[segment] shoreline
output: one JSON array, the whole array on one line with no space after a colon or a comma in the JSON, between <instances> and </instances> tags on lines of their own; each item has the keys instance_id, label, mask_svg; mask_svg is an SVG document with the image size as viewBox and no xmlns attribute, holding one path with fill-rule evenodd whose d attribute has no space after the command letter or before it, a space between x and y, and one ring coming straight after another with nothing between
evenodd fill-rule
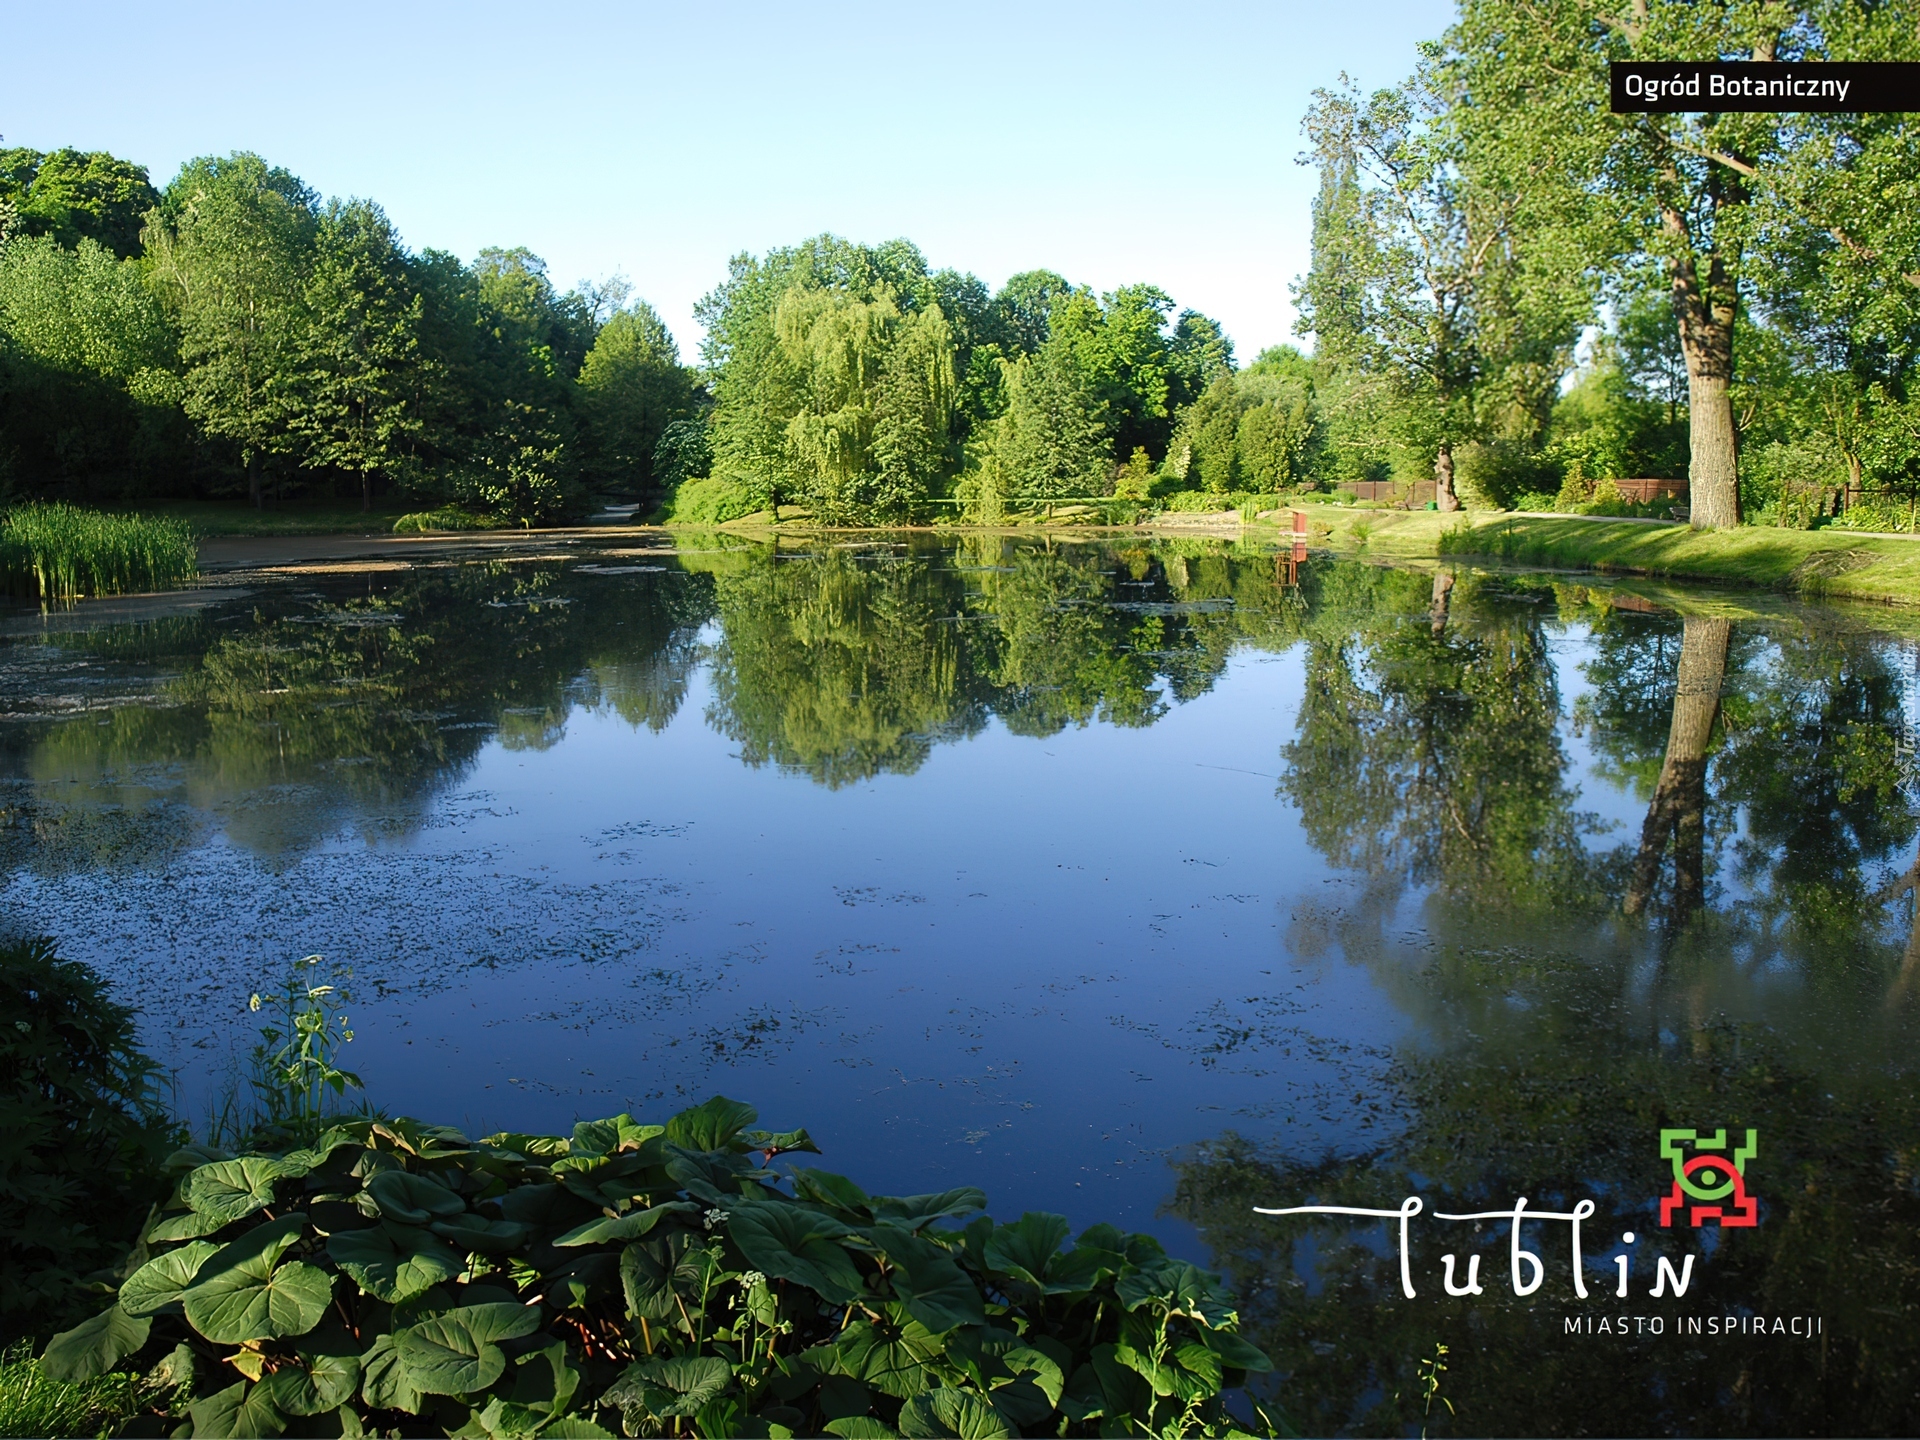
<instances>
[{"instance_id":1,"label":"shoreline","mask_svg":"<svg viewBox=\"0 0 1920 1440\"><path fill-rule=\"evenodd\" d=\"M1807 532L1754 526L1724 532L1694 531L1682 522L1519 512L1456 512L1365 510L1339 506L1302 506L1309 548L1401 559L1475 561L1770 590L1796 596L1920 606L1920 538L1828 529ZM1045 535L1056 539L1215 538L1284 546L1295 534L1277 518L1246 521L1234 512L1159 517L1133 526L1073 525L838 527L747 519L709 527L661 525L594 525L515 530L381 534L215 536L198 542L202 576L285 569L313 570L332 562L442 560L471 552L521 552L530 548L627 543L637 549L673 550L679 534L725 535L747 543L836 535L923 534Z\"/></svg>"}]
</instances>

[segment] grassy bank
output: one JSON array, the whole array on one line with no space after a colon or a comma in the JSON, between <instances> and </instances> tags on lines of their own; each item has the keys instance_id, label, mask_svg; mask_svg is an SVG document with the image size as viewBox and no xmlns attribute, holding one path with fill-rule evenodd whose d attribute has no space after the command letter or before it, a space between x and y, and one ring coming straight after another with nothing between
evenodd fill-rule
<instances>
[{"instance_id":1,"label":"grassy bank","mask_svg":"<svg viewBox=\"0 0 1920 1440\"><path fill-rule=\"evenodd\" d=\"M193 577L198 571L194 534L179 520L154 516L109 514L60 504L32 503L13 507L0 514L0 586L9 594L46 601L154 590Z\"/></svg>"},{"instance_id":2,"label":"grassy bank","mask_svg":"<svg viewBox=\"0 0 1920 1440\"><path fill-rule=\"evenodd\" d=\"M356 504L298 502L259 510L242 501L178 501L143 508L142 514L185 523L197 537L370 534L392 533L395 521L414 507L401 502L378 502L371 512L362 512Z\"/></svg>"},{"instance_id":3,"label":"grassy bank","mask_svg":"<svg viewBox=\"0 0 1920 1440\"><path fill-rule=\"evenodd\" d=\"M1401 558L1479 558L1510 563L1760 587L1800 595L1920 605L1920 541L1837 530L1803 531L1757 526L1722 532L1696 531L1683 524L1527 514L1375 511L1336 506L1306 506L1311 544ZM1247 533L1277 533L1262 526Z\"/></svg>"}]
</instances>

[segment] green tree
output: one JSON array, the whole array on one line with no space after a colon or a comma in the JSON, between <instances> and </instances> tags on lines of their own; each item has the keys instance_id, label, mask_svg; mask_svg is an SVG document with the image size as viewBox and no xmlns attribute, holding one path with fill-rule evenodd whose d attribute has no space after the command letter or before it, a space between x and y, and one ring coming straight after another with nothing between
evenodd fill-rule
<instances>
[{"instance_id":1,"label":"green tree","mask_svg":"<svg viewBox=\"0 0 1920 1440\"><path fill-rule=\"evenodd\" d=\"M137 257L141 249L141 232L147 212L159 201L144 168L102 152L81 153L67 148L44 154L27 149L0 150L0 202L10 202L22 234L49 237L62 246L73 249L82 240L92 240L122 259Z\"/></svg>"},{"instance_id":2,"label":"green tree","mask_svg":"<svg viewBox=\"0 0 1920 1440\"><path fill-rule=\"evenodd\" d=\"M1644 263L1656 267L1670 288L1678 337L1688 370L1693 523L1711 527L1738 524L1737 431L1733 405L1737 332L1758 231L1794 215L1850 256L1835 268L1894 291L1910 287L1891 239L1901 233L1899 187L1910 174L1911 137L1903 124L1868 124L1861 133L1871 144L1839 139L1854 123L1753 113L1611 114L1607 102L1609 61L1739 57L1761 62L1912 58L1920 41L1899 8L1842 4L1786 5L1757 0L1711 7L1651 0L1617 10L1590 0L1557 0L1543 7L1506 0L1468 0L1449 38L1457 80L1470 102L1458 114L1474 164L1525 190L1529 230L1569 268L1583 269L1608 256L1616 274Z\"/></svg>"},{"instance_id":3,"label":"green tree","mask_svg":"<svg viewBox=\"0 0 1920 1440\"><path fill-rule=\"evenodd\" d=\"M1055 339L1030 356L1024 355L1006 367L1007 410L997 423L991 453L1013 497L1041 499L1104 493L1110 480L1111 447L1097 402L1083 379L1069 346Z\"/></svg>"},{"instance_id":4,"label":"green tree","mask_svg":"<svg viewBox=\"0 0 1920 1440\"><path fill-rule=\"evenodd\" d=\"M1065 278L1049 270L1034 270L1013 275L993 298L992 309L996 330L990 338L1000 343L1009 355L1034 353L1046 342L1051 332L1051 318L1056 305L1076 290Z\"/></svg>"},{"instance_id":5,"label":"green tree","mask_svg":"<svg viewBox=\"0 0 1920 1440\"><path fill-rule=\"evenodd\" d=\"M320 217L315 255L305 291L306 328L298 349L299 408L294 422L308 464L330 466L359 475L362 511L370 510L374 474L390 475L406 461L409 444L420 432L421 420L414 408L413 372L420 364L418 329L424 304L410 284L407 259L384 212L368 201L335 202Z\"/></svg>"},{"instance_id":6,"label":"green tree","mask_svg":"<svg viewBox=\"0 0 1920 1440\"><path fill-rule=\"evenodd\" d=\"M250 501L258 508L263 501L259 462L293 447L298 347L305 323L304 296L316 229L315 196L296 178L250 154L190 161L171 184L145 236L157 279L178 317L185 374L185 410L208 433L234 445L246 474Z\"/></svg>"},{"instance_id":7,"label":"green tree","mask_svg":"<svg viewBox=\"0 0 1920 1440\"><path fill-rule=\"evenodd\" d=\"M1305 124L1329 200L1328 233L1339 235L1338 262L1309 275L1301 290L1303 323L1314 324L1324 310L1336 326L1334 344L1358 369L1384 374L1398 392L1421 449L1431 452L1437 504L1443 512L1458 509L1453 450L1472 433L1471 400L1485 367L1480 326L1485 276L1502 259L1503 218L1496 203L1466 182L1445 125L1446 110L1428 65L1413 80L1364 99L1350 80L1338 91L1319 91Z\"/></svg>"},{"instance_id":8,"label":"green tree","mask_svg":"<svg viewBox=\"0 0 1920 1440\"><path fill-rule=\"evenodd\" d=\"M591 469L600 480L656 487L662 479L656 472L656 452L669 425L690 418L695 406L695 380L680 362L676 345L657 313L642 300L617 311L602 326L579 374Z\"/></svg>"},{"instance_id":9,"label":"green tree","mask_svg":"<svg viewBox=\"0 0 1920 1440\"><path fill-rule=\"evenodd\" d=\"M89 238L69 250L44 237L20 237L0 248L0 424L14 465L41 483L139 488L188 465L186 438L177 419L180 395L176 333L138 262L121 260Z\"/></svg>"}]
</instances>

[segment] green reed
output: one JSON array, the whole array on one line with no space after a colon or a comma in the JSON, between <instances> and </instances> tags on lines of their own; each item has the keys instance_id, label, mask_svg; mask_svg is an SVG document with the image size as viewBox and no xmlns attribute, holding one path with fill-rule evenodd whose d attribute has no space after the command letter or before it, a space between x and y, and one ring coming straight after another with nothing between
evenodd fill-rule
<instances>
[{"instance_id":1,"label":"green reed","mask_svg":"<svg viewBox=\"0 0 1920 1440\"><path fill-rule=\"evenodd\" d=\"M14 506L0 514L0 586L6 593L48 601L158 589L198 574L194 536L184 523L170 518L109 514L56 503L30 503Z\"/></svg>"}]
</instances>

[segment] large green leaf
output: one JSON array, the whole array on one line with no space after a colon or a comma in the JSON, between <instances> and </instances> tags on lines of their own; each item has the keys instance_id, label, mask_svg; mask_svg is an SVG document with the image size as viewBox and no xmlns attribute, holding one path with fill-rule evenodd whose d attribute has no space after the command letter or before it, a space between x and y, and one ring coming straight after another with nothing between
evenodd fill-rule
<instances>
[{"instance_id":1,"label":"large green leaf","mask_svg":"<svg viewBox=\"0 0 1920 1440\"><path fill-rule=\"evenodd\" d=\"M215 1217L189 1210L160 1219L149 1228L144 1238L150 1244L164 1244L202 1237L220 1229L225 1222Z\"/></svg>"},{"instance_id":2,"label":"large green leaf","mask_svg":"<svg viewBox=\"0 0 1920 1440\"><path fill-rule=\"evenodd\" d=\"M1175 1398L1183 1404L1217 1394L1221 1387L1222 1371L1219 1357L1205 1347L1195 1343L1184 1344L1156 1361L1150 1351L1121 1343L1114 1347L1114 1359L1147 1381L1156 1395Z\"/></svg>"},{"instance_id":3,"label":"large green leaf","mask_svg":"<svg viewBox=\"0 0 1920 1440\"><path fill-rule=\"evenodd\" d=\"M417 1415L421 1405L421 1395L411 1383L389 1334L381 1334L360 1358L362 1399L372 1408L397 1410Z\"/></svg>"},{"instance_id":4,"label":"large green leaf","mask_svg":"<svg viewBox=\"0 0 1920 1440\"><path fill-rule=\"evenodd\" d=\"M621 1252L619 1271L630 1317L652 1320L666 1320L679 1313L675 1295L685 1296L697 1292L704 1272L688 1253L690 1233L676 1230L662 1239L631 1243Z\"/></svg>"},{"instance_id":5,"label":"large green leaf","mask_svg":"<svg viewBox=\"0 0 1920 1440\"><path fill-rule=\"evenodd\" d=\"M493 1254L504 1254L525 1244L531 1232L528 1226L512 1221L494 1220L470 1211L442 1220L435 1220L428 1227L433 1233L447 1240L459 1250L469 1253L477 1251Z\"/></svg>"},{"instance_id":6,"label":"large green leaf","mask_svg":"<svg viewBox=\"0 0 1920 1440\"><path fill-rule=\"evenodd\" d=\"M1190 1264L1160 1258L1121 1277L1116 1286L1116 1293L1130 1312L1151 1301L1164 1305L1176 1314L1184 1314L1213 1329L1234 1323L1236 1316L1227 1302L1217 1277Z\"/></svg>"},{"instance_id":7,"label":"large green leaf","mask_svg":"<svg viewBox=\"0 0 1920 1440\"><path fill-rule=\"evenodd\" d=\"M1069 1294L1090 1291L1107 1279L1119 1274L1126 1267L1124 1256L1080 1243L1073 1249L1053 1256L1046 1268L1044 1289L1047 1294Z\"/></svg>"},{"instance_id":8,"label":"large green leaf","mask_svg":"<svg viewBox=\"0 0 1920 1440\"><path fill-rule=\"evenodd\" d=\"M613 1434L589 1419L574 1414L557 1418L542 1428L539 1434L547 1440L614 1440Z\"/></svg>"},{"instance_id":9,"label":"large green leaf","mask_svg":"<svg viewBox=\"0 0 1920 1440\"><path fill-rule=\"evenodd\" d=\"M668 1175L690 1194L720 1208L728 1208L743 1192L743 1186L765 1188L755 1177L761 1174L745 1156L725 1152L697 1152L671 1146L666 1153L665 1169Z\"/></svg>"},{"instance_id":10,"label":"large green leaf","mask_svg":"<svg viewBox=\"0 0 1920 1440\"><path fill-rule=\"evenodd\" d=\"M525 1224L537 1232L559 1233L578 1225L598 1213L598 1208L559 1185L547 1184L524 1184L508 1190L499 1202L508 1221Z\"/></svg>"},{"instance_id":11,"label":"large green leaf","mask_svg":"<svg viewBox=\"0 0 1920 1440\"><path fill-rule=\"evenodd\" d=\"M1155 1391L1144 1378L1117 1358L1117 1346L1109 1343L1093 1347L1090 1357L1102 1399L1102 1410L1109 1420L1119 1420L1147 1414L1153 1406ZM1076 1375L1068 1391L1077 1389L1080 1376Z\"/></svg>"},{"instance_id":12,"label":"large green leaf","mask_svg":"<svg viewBox=\"0 0 1920 1440\"><path fill-rule=\"evenodd\" d=\"M900 1440L900 1433L876 1418L866 1415L844 1417L829 1421L824 1427L827 1433L842 1440Z\"/></svg>"},{"instance_id":13,"label":"large green leaf","mask_svg":"<svg viewBox=\"0 0 1920 1440\"><path fill-rule=\"evenodd\" d=\"M589 1155L556 1160L551 1167L554 1176L570 1191L590 1203L596 1210L619 1207L650 1191L664 1188L659 1168L663 1155L657 1147L648 1146L639 1151L623 1151L608 1155Z\"/></svg>"},{"instance_id":14,"label":"large green leaf","mask_svg":"<svg viewBox=\"0 0 1920 1440\"><path fill-rule=\"evenodd\" d=\"M55 1380L76 1381L91 1379L106 1373L122 1358L140 1349L147 1342L151 1319L130 1317L118 1304L71 1329L55 1335L42 1356L41 1365L43 1372Z\"/></svg>"},{"instance_id":15,"label":"large green leaf","mask_svg":"<svg viewBox=\"0 0 1920 1440\"><path fill-rule=\"evenodd\" d=\"M942 1246L890 1224L877 1223L868 1232L895 1268L888 1277L895 1293L906 1305L911 1316L936 1334L960 1325L986 1323L982 1297L977 1287Z\"/></svg>"},{"instance_id":16,"label":"large green leaf","mask_svg":"<svg viewBox=\"0 0 1920 1440\"><path fill-rule=\"evenodd\" d=\"M1251 1373L1269 1373L1274 1367L1272 1360L1261 1350L1236 1333L1226 1330L1203 1329L1200 1333L1201 1342L1216 1354L1223 1366L1247 1371Z\"/></svg>"},{"instance_id":17,"label":"large green leaf","mask_svg":"<svg viewBox=\"0 0 1920 1440\"><path fill-rule=\"evenodd\" d=\"M601 1397L602 1403L616 1405L629 1415L659 1419L694 1415L725 1388L733 1372L727 1362L717 1357L692 1355L672 1358L652 1357L629 1365Z\"/></svg>"},{"instance_id":18,"label":"large green leaf","mask_svg":"<svg viewBox=\"0 0 1920 1440\"><path fill-rule=\"evenodd\" d=\"M119 1298L120 1306L127 1314L135 1316L151 1314L176 1304L184 1290L191 1285L205 1261L222 1248L210 1242L196 1240L190 1244L158 1254L130 1276L122 1285Z\"/></svg>"},{"instance_id":19,"label":"large green leaf","mask_svg":"<svg viewBox=\"0 0 1920 1440\"><path fill-rule=\"evenodd\" d=\"M646 1141L664 1134L665 1126L639 1124L629 1115L624 1113L609 1119L576 1123L567 1153L574 1156L611 1154L623 1150L638 1150Z\"/></svg>"},{"instance_id":20,"label":"large green leaf","mask_svg":"<svg viewBox=\"0 0 1920 1440\"><path fill-rule=\"evenodd\" d=\"M811 1202L855 1224L866 1224L873 1216L871 1197L853 1181L833 1173L814 1169L799 1169L793 1173L794 1190L800 1199Z\"/></svg>"},{"instance_id":21,"label":"large green leaf","mask_svg":"<svg viewBox=\"0 0 1920 1440\"><path fill-rule=\"evenodd\" d=\"M368 1180L363 1190L378 1206L383 1217L404 1224L425 1225L432 1219L460 1214L467 1208L464 1199L432 1179L403 1170L381 1172Z\"/></svg>"},{"instance_id":22,"label":"large green leaf","mask_svg":"<svg viewBox=\"0 0 1920 1440\"><path fill-rule=\"evenodd\" d=\"M754 1151L765 1151L768 1158L780 1153L821 1153L805 1128L784 1132L771 1132L756 1130L743 1132L737 1138L738 1143Z\"/></svg>"},{"instance_id":23,"label":"large green leaf","mask_svg":"<svg viewBox=\"0 0 1920 1440\"><path fill-rule=\"evenodd\" d=\"M550 1416L565 1412L580 1382L580 1373L568 1362L565 1343L557 1341L543 1349L519 1356L516 1361L517 1371L511 1403L541 1416Z\"/></svg>"},{"instance_id":24,"label":"large green leaf","mask_svg":"<svg viewBox=\"0 0 1920 1440\"><path fill-rule=\"evenodd\" d=\"M378 1228L336 1233L327 1238L327 1253L364 1291L390 1303L400 1303L462 1272L463 1259L436 1236L420 1228L382 1223Z\"/></svg>"},{"instance_id":25,"label":"large green leaf","mask_svg":"<svg viewBox=\"0 0 1920 1440\"><path fill-rule=\"evenodd\" d=\"M1070 1225L1063 1216L1041 1212L1026 1212L1017 1224L999 1226L987 1240L985 1254L990 1268L1035 1286L1044 1286L1048 1263L1070 1232Z\"/></svg>"},{"instance_id":26,"label":"large green leaf","mask_svg":"<svg viewBox=\"0 0 1920 1440\"><path fill-rule=\"evenodd\" d=\"M1062 1366L1058 1359L1033 1346L1017 1345L1003 1352L998 1358L1011 1372L1022 1380L1035 1386L1043 1393L1050 1407L1059 1405L1064 1389L1065 1379ZM1061 1354L1070 1353L1060 1346Z\"/></svg>"},{"instance_id":27,"label":"large green leaf","mask_svg":"<svg viewBox=\"0 0 1920 1440\"><path fill-rule=\"evenodd\" d=\"M297 1261L277 1266L266 1255L258 1255L208 1275L220 1258L209 1261L202 1278L182 1294L182 1304L188 1321L204 1338L219 1345L302 1335L313 1328L325 1315L331 1299L331 1277L322 1269Z\"/></svg>"},{"instance_id":28,"label":"large green leaf","mask_svg":"<svg viewBox=\"0 0 1920 1440\"><path fill-rule=\"evenodd\" d=\"M273 1184L285 1173L278 1161L258 1156L248 1156L201 1166L190 1173L185 1183L184 1198L193 1211L224 1225L265 1207L274 1201Z\"/></svg>"},{"instance_id":29,"label":"large green leaf","mask_svg":"<svg viewBox=\"0 0 1920 1440\"><path fill-rule=\"evenodd\" d=\"M902 1197L873 1196L871 1207L874 1217L908 1230L919 1230L935 1219L964 1214L985 1208L987 1201L985 1192L973 1187L962 1187L937 1193Z\"/></svg>"},{"instance_id":30,"label":"large green leaf","mask_svg":"<svg viewBox=\"0 0 1920 1440\"><path fill-rule=\"evenodd\" d=\"M863 1293L863 1280L847 1251L836 1242L851 1232L847 1226L830 1216L797 1203L774 1204L741 1200L734 1203L728 1219L729 1234L754 1267L768 1274L806 1286L834 1304L847 1304Z\"/></svg>"},{"instance_id":31,"label":"large green leaf","mask_svg":"<svg viewBox=\"0 0 1920 1440\"><path fill-rule=\"evenodd\" d=\"M726 1149L739 1133L758 1118L758 1112L753 1106L716 1095L700 1106L680 1112L668 1121L665 1131L666 1142L698 1153Z\"/></svg>"},{"instance_id":32,"label":"large green leaf","mask_svg":"<svg viewBox=\"0 0 1920 1440\"><path fill-rule=\"evenodd\" d=\"M697 1214L701 1208L692 1202L672 1202L645 1209L636 1209L614 1218L603 1217L578 1226L555 1238L551 1243L558 1247L569 1247L636 1239L645 1235L663 1220L674 1214Z\"/></svg>"},{"instance_id":33,"label":"large green leaf","mask_svg":"<svg viewBox=\"0 0 1920 1440\"><path fill-rule=\"evenodd\" d=\"M939 1358L941 1349L939 1339L917 1322L909 1320L905 1325L857 1321L847 1327L830 1349L836 1369L886 1394L905 1399L927 1388L927 1366Z\"/></svg>"},{"instance_id":34,"label":"large green leaf","mask_svg":"<svg viewBox=\"0 0 1920 1440\"><path fill-rule=\"evenodd\" d=\"M969 1392L951 1389L937 1389L913 1396L902 1408L899 1419L900 1433L909 1440L1009 1440L1015 1435L1005 1418L986 1400Z\"/></svg>"},{"instance_id":35,"label":"large green leaf","mask_svg":"<svg viewBox=\"0 0 1920 1440\"><path fill-rule=\"evenodd\" d=\"M275 1407L265 1385L248 1385L245 1381L191 1403L188 1410L193 1437L209 1437L213 1440L247 1440L251 1437L278 1436L285 1428L285 1419Z\"/></svg>"},{"instance_id":36,"label":"large green leaf","mask_svg":"<svg viewBox=\"0 0 1920 1440\"><path fill-rule=\"evenodd\" d=\"M514 1304L485 1304L456 1308L394 1333L392 1346L406 1372L408 1383L423 1394L471 1395L492 1385L505 1372L506 1356L497 1342L529 1335L540 1326L539 1308Z\"/></svg>"},{"instance_id":37,"label":"large green leaf","mask_svg":"<svg viewBox=\"0 0 1920 1440\"><path fill-rule=\"evenodd\" d=\"M268 1397L279 1411L290 1416L313 1416L335 1409L353 1396L360 1384L360 1361L355 1356L317 1355L302 1358L302 1363L286 1365L261 1382Z\"/></svg>"}]
</instances>

